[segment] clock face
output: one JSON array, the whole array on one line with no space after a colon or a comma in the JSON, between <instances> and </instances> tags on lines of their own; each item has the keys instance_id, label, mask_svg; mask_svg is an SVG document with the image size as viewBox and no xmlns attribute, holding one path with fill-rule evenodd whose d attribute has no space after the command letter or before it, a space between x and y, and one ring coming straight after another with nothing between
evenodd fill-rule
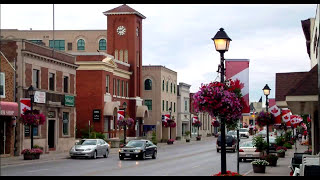
<instances>
[{"instance_id":1,"label":"clock face","mask_svg":"<svg viewBox=\"0 0 320 180\"><path fill-rule=\"evenodd\" d=\"M137 26L136 31L136 36L140 35L139 34L139 30Z\"/></svg>"},{"instance_id":2,"label":"clock face","mask_svg":"<svg viewBox=\"0 0 320 180\"><path fill-rule=\"evenodd\" d=\"M122 36L123 35L125 34L126 30L127 29L123 26L119 26L117 29L117 33Z\"/></svg>"}]
</instances>

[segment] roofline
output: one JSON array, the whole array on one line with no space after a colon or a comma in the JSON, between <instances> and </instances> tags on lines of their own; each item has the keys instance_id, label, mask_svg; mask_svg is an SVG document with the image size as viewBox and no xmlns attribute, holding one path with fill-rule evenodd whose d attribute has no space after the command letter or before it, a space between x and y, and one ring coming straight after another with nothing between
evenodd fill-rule
<instances>
[{"instance_id":1,"label":"roofline","mask_svg":"<svg viewBox=\"0 0 320 180\"><path fill-rule=\"evenodd\" d=\"M107 16L110 15L129 15L134 14L141 17L142 19L146 19L146 17L140 13L138 12L109 12L106 11L102 13Z\"/></svg>"},{"instance_id":2,"label":"roofline","mask_svg":"<svg viewBox=\"0 0 320 180\"><path fill-rule=\"evenodd\" d=\"M246 61L250 62L250 60L248 59L224 59L227 61Z\"/></svg>"}]
</instances>

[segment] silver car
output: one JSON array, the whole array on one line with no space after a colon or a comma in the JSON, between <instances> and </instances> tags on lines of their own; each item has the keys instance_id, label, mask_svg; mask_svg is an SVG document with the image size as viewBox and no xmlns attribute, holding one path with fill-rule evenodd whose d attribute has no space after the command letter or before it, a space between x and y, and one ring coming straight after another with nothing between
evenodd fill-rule
<instances>
[{"instance_id":1,"label":"silver car","mask_svg":"<svg viewBox=\"0 0 320 180\"><path fill-rule=\"evenodd\" d=\"M99 156L102 156L106 158L108 157L110 150L110 145L103 140L101 139L83 139L79 141L81 142L76 143L76 145L72 147L69 153L71 158L80 157L84 157L96 159L98 155Z\"/></svg>"}]
</instances>

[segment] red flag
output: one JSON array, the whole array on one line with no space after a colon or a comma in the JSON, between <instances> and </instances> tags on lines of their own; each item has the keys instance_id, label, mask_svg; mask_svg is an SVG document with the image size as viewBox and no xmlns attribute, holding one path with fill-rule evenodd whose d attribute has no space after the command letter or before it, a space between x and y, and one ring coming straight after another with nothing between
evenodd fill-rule
<instances>
[{"instance_id":1,"label":"red flag","mask_svg":"<svg viewBox=\"0 0 320 180\"><path fill-rule=\"evenodd\" d=\"M291 111L287 108L282 108L282 114L281 112L282 119L285 123L286 122L290 121L290 116L292 115Z\"/></svg>"},{"instance_id":2,"label":"red flag","mask_svg":"<svg viewBox=\"0 0 320 180\"><path fill-rule=\"evenodd\" d=\"M307 122L311 122L310 113L307 118Z\"/></svg>"},{"instance_id":3,"label":"red flag","mask_svg":"<svg viewBox=\"0 0 320 180\"><path fill-rule=\"evenodd\" d=\"M280 125L281 123L281 113L279 108L277 107L275 99L273 98L274 99L269 99L269 106L270 104L269 112L273 114L275 117L275 125Z\"/></svg>"}]
</instances>

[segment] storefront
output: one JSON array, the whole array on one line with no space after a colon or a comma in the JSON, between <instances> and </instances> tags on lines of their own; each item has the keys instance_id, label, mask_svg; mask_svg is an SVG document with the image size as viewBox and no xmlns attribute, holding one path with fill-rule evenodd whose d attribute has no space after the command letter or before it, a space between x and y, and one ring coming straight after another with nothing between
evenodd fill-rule
<instances>
[{"instance_id":1,"label":"storefront","mask_svg":"<svg viewBox=\"0 0 320 180\"><path fill-rule=\"evenodd\" d=\"M14 156L15 134L16 119L18 115L18 103L1 101L0 104L0 140L1 138L0 143L1 143L0 148L0 155L3 156Z\"/></svg>"}]
</instances>

